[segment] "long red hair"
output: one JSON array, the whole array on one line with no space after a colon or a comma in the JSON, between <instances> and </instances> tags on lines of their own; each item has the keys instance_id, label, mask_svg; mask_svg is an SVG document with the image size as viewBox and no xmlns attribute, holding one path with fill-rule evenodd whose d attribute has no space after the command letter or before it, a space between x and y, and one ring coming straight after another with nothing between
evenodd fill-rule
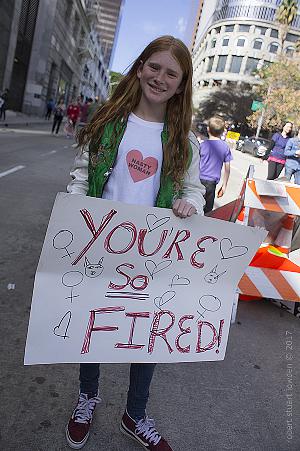
<instances>
[{"instance_id":1,"label":"long red hair","mask_svg":"<svg viewBox=\"0 0 300 451\"><path fill-rule=\"evenodd\" d=\"M169 175L178 187L180 187L186 170L189 156L189 145L188 134L191 127L192 113L192 75L193 71L191 57L188 49L182 41L172 36L162 36L151 42L137 58L128 72L121 80L115 89L110 99L100 107L94 115L90 123L81 130L78 136L78 142L80 146L86 146L91 140L99 144L105 125L109 122L116 122L122 119L126 121L130 113L136 108L139 103L142 93L139 80L137 76L138 68L150 58L153 53L164 51L170 51L182 69L183 75L180 93L174 95L168 102L166 111L165 122L168 133L168 140L163 149L164 155L164 167L165 175ZM104 152L102 145L97 152ZM98 146L93 146L93 148L98 148Z\"/></svg>"}]
</instances>

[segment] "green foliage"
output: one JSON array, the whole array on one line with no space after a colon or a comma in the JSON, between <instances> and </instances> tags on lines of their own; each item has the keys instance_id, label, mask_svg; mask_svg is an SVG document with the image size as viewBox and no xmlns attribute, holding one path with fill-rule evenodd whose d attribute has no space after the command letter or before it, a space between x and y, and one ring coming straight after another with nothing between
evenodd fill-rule
<instances>
[{"instance_id":1,"label":"green foliage","mask_svg":"<svg viewBox=\"0 0 300 451\"><path fill-rule=\"evenodd\" d=\"M196 122L198 121L202 122L213 116L218 115L223 117L227 121L235 123L246 123L246 118L251 112L251 107L253 99L253 94L247 85L242 85L240 86L225 86L211 92L208 97L204 98L202 102L200 102L198 110L195 111L195 116Z\"/></svg>"},{"instance_id":2,"label":"green foliage","mask_svg":"<svg viewBox=\"0 0 300 451\"><path fill-rule=\"evenodd\" d=\"M264 117L263 128L271 130L276 127L280 127L287 120L294 122L299 121L300 113L300 71L297 62L293 62L289 59L281 57L280 60L272 64L266 65L259 71L257 72L261 80L261 84L256 87L256 98L260 98L264 105L263 114ZM262 111L257 111L248 116L248 123L255 128Z\"/></svg>"},{"instance_id":3,"label":"green foliage","mask_svg":"<svg viewBox=\"0 0 300 451\"><path fill-rule=\"evenodd\" d=\"M122 74L118 72L110 71L110 95L112 94L115 88L120 81L123 77L123 75Z\"/></svg>"},{"instance_id":4,"label":"green foliage","mask_svg":"<svg viewBox=\"0 0 300 451\"><path fill-rule=\"evenodd\" d=\"M276 21L283 25L285 25L290 26L292 23L297 14L298 8L298 2L295 0L282 0L282 2L277 10L276 15Z\"/></svg>"}]
</instances>

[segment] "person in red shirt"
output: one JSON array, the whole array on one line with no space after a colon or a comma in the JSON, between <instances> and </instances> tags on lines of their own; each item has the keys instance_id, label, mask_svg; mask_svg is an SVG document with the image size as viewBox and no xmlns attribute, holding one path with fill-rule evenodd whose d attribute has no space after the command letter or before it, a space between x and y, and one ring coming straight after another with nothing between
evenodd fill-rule
<instances>
[{"instance_id":1,"label":"person in red shirt","mask_svg":"<svg viewBox=\"0 0 300 451\"><path fill-rule=\"evenodd\" d=\"M68 106L67 111L67 115L69 123L72 125L73 132L74 134L76 124L80 114L81 110L81 108L80 97L78 97L76 102L77 103L73 102Z\"/></svg>"}]
</instances>

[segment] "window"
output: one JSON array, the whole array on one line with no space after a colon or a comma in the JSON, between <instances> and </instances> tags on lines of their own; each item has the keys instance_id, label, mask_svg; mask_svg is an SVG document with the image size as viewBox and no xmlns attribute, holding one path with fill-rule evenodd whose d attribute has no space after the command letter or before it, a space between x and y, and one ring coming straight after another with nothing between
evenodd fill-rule
<instances>
[{"instance_id":1,"label":"window","mask_svg":"<svg viewBox=\"0 0 300 451\"><path fill-rule=\"evenodd\" d=\"M89 74L89 70L86 64L85 64L83 72L83 77L87 79L88 79Z\"/></svg>"},{"instance_id":2,"label":"window","mask_svg":"<svg viewBox=\"0 0 300 451\"><path fill-rule=\"evenodd\" d=\"M225 27L225 31L228 32L233 32L234 30L234 25L233 24L231 25L226 25Z\"/></svg>"},{"instance_id":3,"label":"window","mask_svg":"<svg viewBox=\"0 0 300 451\"><path fill-rule=\"evenodd\" d=\"M215 28L216 35L217 34L219 34L221 29L221 27L219 27Z\"/></svg>"},{"instance_id":4,"label":"window","mask_svg":"<svg viewBox=\"0 0 300 451\"><path fill-rule=\"evenodd\" d=\"M213 55L212 57L210 57L208 58L208 62L207 71L205 72L211 72L212 70L213 63L214 59Z\"/></svg>"},{"instance_id":5,"label":"window","mask_svg":"<svg viewBox=\"0 0 300 451\"><path fill-rule=\"evenodd\" d=\"M267 28L265 27L257 26L256 25L255 30L258 30L261 35L265 35L267 30Z\"/></svg>"},{"instance_id":6,"label":"window","mask_svg":"<svg viewBox=\"0 0 300 451\"><path fill-rule=\"evenodd\" d=\"M286 55L291 57L292 56L293 56L295 51L294 47L290 46L286 48L285 51Z\"/></svg>"},{"instance_id":7,"label":"window","mask_svg":"<svg viewBox=\"0 0 300 451\"><path fill-rule=\"evenodd\" d=\"M299 38L299 36L289 33L287 33L286 40L286 41L293 42L297 42Z\"/></svg>"},{"instance_id":8,"label":"window","mask_svg":"<svg viewBox=\"0 0 300 451\"><path fill-rule=\"evenodd\" d=\"M224 37L222 42L222 46L228 46L229 44L229 37Z\"/></svg>"},{"instance_id":9,"label":"window","mask_svg":"<svg viewBox=\"0 0 300 451\"><path fill-rule=\"evenodd\" d=\"M80 19L76 11L75 13L74 26L73 31L73 35L76 41L77 37L79 31L80 23Z\"/></svg>"},{"instance_id":10,"label":"window","mask_svg":"<svg viewBox=\"0 0 300 451\"><path fill-rule=\"evenodd\" d=\"M242 56L233 56L232 59L230 67L230 72L233 73L239 73L240 71L241 66L243 58Z\"/></svg>"},{"instance_id":11,"label":"window","mask_svg":"<svg viewBox=\"0 0 300 451\"><path fill-rule=\"evenodd\" d=\"M247 60L245 70L245 74L250 75L257 69L257 66L260 60L256 58L248 57Z\"/></svg>"},{"instance_id":12,"label":"window","mask_svg":"<svg viewBox=\"0 0 300 451\"><path fill-rule=\"evenodd\" d=\"M244 47L246 42L246 38L242 36L241 36L237 39L236 44L236 46L240 47Z\"/></svg>"},{"instance_id":13,"label":"window","mask_svg":"<svg viewBox=\"0 0 300 451\"><path fill-rule=\"evenodd\" d=\"M227 59L227 55L221 56L220 55L218 61L217 65L216 72L224 72L225 70L226 63Z\"/></svg>"},{"instance_id":14,"label":"window","mask_svg":"<svg viewBox=\"0 0 300 451\"><path fill-rule=\"evenodd\" d=\"M263 41L260 39L255 39L253 43L253 49L255 49L260 50L262 47Z\"/></svg>"},{"instance_id":15,"label":"window","mask_svg":"<svg viewBox=\"0 0 300 451\"><path fill-rule=\"evenodd\" d=\"M64 18L66 22L69 22L72 12L73 5L73 1L71 0L66 0L66 1L65 17Z\"/></svg>"},{"instance_id":16,"label":"window","mask_svg":"<svg viewBox=\"0 0 300 451\"><path fill-rule=\"evenodd\" d=\"M270 44L269 47L269 52L275 54L277 53L279 46L279 44L275 42L274 42Z\"/></svg>"},{"instance_id":17,"label":"window","mask_svg":"<svg viewBox=\"0 0 300 451\"><path fill-rule=\"evenodd\" d=\"M250 30L250 25L240 24L239 27L239 32L249 32Z\"/></svg>"},{"instance_id":18,"label":"window","mask_svg":"<svg viewBox=\"0 0 300 451\"><path fill-rule=\"evenodd\" d=\"M271 29L271 31L270 36L274 38L278 38L278 30L275 29Z\"/></svg>"},{"instance_id":19,"label":"window","mask_svg":"<svg viewBox=\"0 0 300 451\"><path fill-rule=\"evenodd\" d=\"M217 39L216 41L216 39L212 39L211 44L211 48L215 48L216 46Z\"/></svg>"}]
</instances>

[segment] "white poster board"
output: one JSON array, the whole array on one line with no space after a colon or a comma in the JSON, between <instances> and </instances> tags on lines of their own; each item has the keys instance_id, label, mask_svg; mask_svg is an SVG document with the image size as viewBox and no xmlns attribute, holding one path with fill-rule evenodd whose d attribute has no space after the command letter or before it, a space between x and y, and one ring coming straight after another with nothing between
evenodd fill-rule
<instances>
[{"instance_id":1,"label":"white poster board","mask_svg":"<svg viewBox=\"0 0 300 451\"><path fill-rule=\"evenodd\" d=\"M195 215L187 219L181 219L174 216L171 210L130 205L73 194L59 193L54 205L36 274L25 354L25 364L85 362L154 362L211 361L224 359L229 329L232 306L237 285L243 273L265 236L265 231Z\"/></svg>"}]
</instances>

